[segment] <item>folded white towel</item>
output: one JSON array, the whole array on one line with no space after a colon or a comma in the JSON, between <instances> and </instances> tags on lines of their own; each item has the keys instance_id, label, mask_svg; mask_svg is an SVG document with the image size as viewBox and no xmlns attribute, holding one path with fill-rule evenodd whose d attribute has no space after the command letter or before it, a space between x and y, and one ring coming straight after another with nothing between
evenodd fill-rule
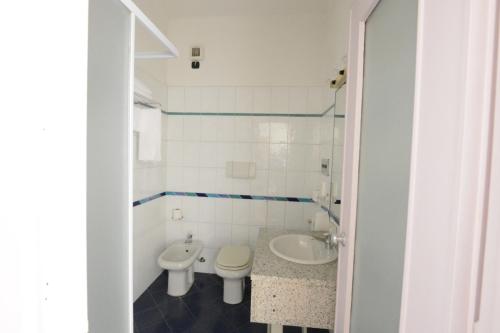
<instances>
[{"instance_id":1,"label":"folded white towel","mask_svg":"<svg viewBox=\"0 0 500 333\"><path fill-rule=\"evenodd\" d=\"M138 132L138 137L139 141L138 146L138 159L142 161L161 161L161 110L156 108L146 108L134 107L134 131Z\"/></svg>"}]
</instances>

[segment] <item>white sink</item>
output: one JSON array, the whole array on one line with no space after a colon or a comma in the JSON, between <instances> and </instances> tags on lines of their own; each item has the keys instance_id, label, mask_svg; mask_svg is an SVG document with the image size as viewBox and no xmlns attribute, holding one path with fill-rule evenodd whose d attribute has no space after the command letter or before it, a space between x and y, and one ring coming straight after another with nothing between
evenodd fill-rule
<instances>
[{"instance_id":1,"label":"white sink","mask_svg":"<svg viewBox=\"0 0 500 333\"><path fill-rule=\"evenodd\" d=\"M325 246L325 243L314 238L312 236L296 234L287 234L278 236L272 239L269 244L271 251L277 256L289 261L297 263L313 265L324 264L334 261L337 257L337 252L335 248L329 249Z\"/></svg>"}]
</instances>

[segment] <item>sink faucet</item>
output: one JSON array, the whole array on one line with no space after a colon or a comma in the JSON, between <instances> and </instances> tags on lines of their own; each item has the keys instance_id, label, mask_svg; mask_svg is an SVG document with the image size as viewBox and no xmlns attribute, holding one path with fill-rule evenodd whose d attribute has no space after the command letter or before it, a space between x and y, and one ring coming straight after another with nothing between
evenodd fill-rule
<instances>
[{"instance_id":1,"label":"sink faucet","mask_svg":"<svg viewBox=\"0 0 500 333\"><path fill-rule=\"evenodd\" d=\"M188 233L186 238L184 242L186 244L191 244L193 240L193 235L192 233Z\"/></svg>"}]
</instances>

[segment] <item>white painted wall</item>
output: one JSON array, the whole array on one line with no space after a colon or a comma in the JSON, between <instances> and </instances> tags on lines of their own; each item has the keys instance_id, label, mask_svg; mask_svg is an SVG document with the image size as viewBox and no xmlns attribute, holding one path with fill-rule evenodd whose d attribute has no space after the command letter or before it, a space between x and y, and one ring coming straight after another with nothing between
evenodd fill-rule
<instances>
[{"instance_id":1,"label":"white painted wall","mask_svg":"<svg viewBox=\"0 0 500 333\"><path fill-rule=\"evenodd\" d=\"M87 56L88 18L88 1L49 1L12 2L5 5L5 16L0 22L0 36L3 48L12 51L3 53L0 65L0 88L2 92L2 128L0 132L1 167L0 178L0 226L0 260L2 264L0 279L0 326L2 332L23 333L59 333L71 331L80 333L87 332L86 247L86 200L85 195ZM54 54L65 54L61 58Z\"/></svg>"},{"instance_id":2,"label":"white painted wall","mask_svg":"<svg viewBox=\"0 0 500 333\"><path fill-rule=\"evenodd\" d=\"M210 3L200 0L169 0L167 4L168 19L167 28L169 37L181 52L179 58L168 62L168 85L322 85L327 86L331 65L328 61L327 33L328 23L328 0L305 1L295 0L284 2L275 0L269 1L240 1L220 0ZM205 48L205 57L199 70L192 70L190 66L190 46L199 45Z\"/></svg>"},{"instance_id":3,"label":"white painted wall","mask_svg":"<svg viewBox=\"0 0 500 333\"><path fill-rule=\"evenodd\" d=\"M130 150L131 136L130 84L131 78L133 24L129 12L119 0L107 1L91 0L89 12L89 50L87 136L87 233L89 331L99 333L120 333L132 331L130 246L131 242L130 228L131 186L131 154Z\"/></svg>"}]
</instances>

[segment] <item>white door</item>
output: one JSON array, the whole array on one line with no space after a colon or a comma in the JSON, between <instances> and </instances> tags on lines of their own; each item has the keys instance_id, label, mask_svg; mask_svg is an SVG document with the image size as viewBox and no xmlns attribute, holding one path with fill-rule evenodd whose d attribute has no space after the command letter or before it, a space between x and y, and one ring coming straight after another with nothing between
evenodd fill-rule
<instances>
[{"instance_id":1,"label":"white door","mask_svg":"<svg viewBox=\"0 0 500 333\"><path fill-rule=\"evenodd\" d=\"M335 332L398 332L401 294L402 289L406 223L408 200L415 72L417 5L416 1L376 0L354 1L351 14L348 65L345 159L343 185L343 203L340 230L347 235L346 246L339 249L339 262Z\"/></svg>"}]
</instances>

